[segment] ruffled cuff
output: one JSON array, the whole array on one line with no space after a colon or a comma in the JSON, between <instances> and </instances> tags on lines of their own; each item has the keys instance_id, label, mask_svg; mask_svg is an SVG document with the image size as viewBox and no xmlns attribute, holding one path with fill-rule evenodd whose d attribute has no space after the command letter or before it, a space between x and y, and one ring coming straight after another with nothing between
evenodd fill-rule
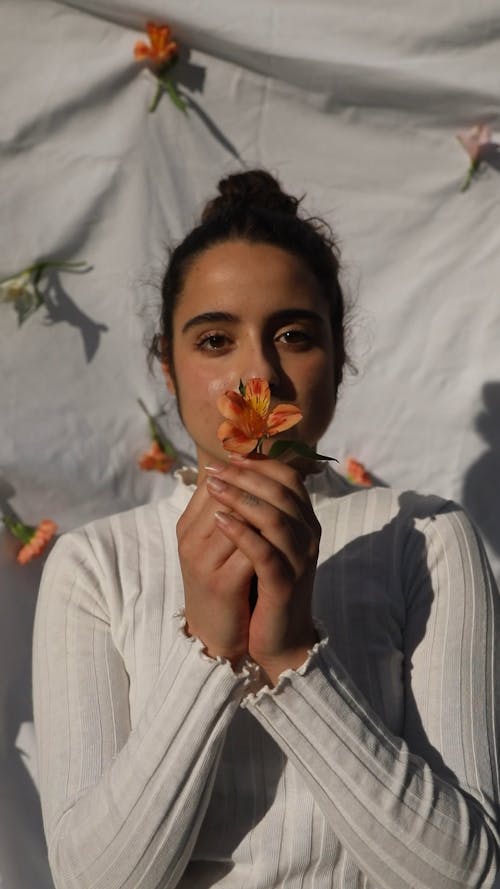
<instances>
[{"instance_id":1,"label":"ruffled cuff","mask_svg":"<svg viewBox=\"0 0 500 889\"><path fill-rule=\"evenodd\" d=\"M328 645L329 640L325 630L319 623L315 621L315 625L318 635L318 640L312 648L308 652L308 656L302 665L296 669L288 668L281 673L275 686L271 687L264 680L257 689L251 688L240 702L242 707L257 703L262 697L269 695L274 696L282 693L287 684L292 680L294 676L306 676L310 671L316 667L321 656L321 653Z\"/></svg>"},{"instance_id":2,"label":"ruffled cuff","mask_svg":"<svg viewBox=\"0 0 500 889\"><path fill-rule=\"evenodd\" d=\"M212 656L208 654L205 644L199 637L187 633L187 623L184 608L174 613L173 618L177 625L179 635L198 652L201 658L208 663L219 665L232 674L235 680L238 680L242 697L248 694L255 694L265 683L262 671L258 664L248 655L243 656L234 667L228 659L222 656Z\"/></svg>"}]
</instances>

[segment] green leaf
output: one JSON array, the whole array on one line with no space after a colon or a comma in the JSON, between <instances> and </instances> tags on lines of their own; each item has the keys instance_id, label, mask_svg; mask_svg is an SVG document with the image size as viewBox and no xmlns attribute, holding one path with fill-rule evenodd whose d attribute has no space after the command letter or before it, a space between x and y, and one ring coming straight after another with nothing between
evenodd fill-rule
<instances>
[{"instance_id":1,"label":"green leaf","mask_svg":"<svg viewBox=\"0 0 500 889\"><path fill-rule=\"evenodd\" d=\"M281 439L274 442L271 447L268 453L268 457L275 459L279 457L289 449L300 455L314 460L327 461L333 461L338 462L337 458L319 454L315 450L304 443L298 441Z\"/></svg>"},{"instance_id":2,"label":"green leaf","mask_svg":"<svg viewBox=\"0 0 500 889\"><path fill-rule=\"evenodd\" d=\"M42 305L43 300L35 284L34 293L34 298L29 293L22 294L14 300L14 307L17 314L18 324L20 326Z\"/></svg>"},{"instance_id":3,"label":"green leaf","mask_svg":"<svg viewBox=\"0 0 500 889\"><path fill-rule=\"evenodd\" d=\"M148 420L148 424L152 440L156 440L166 455L173 459L177 459L177 453L171 442L169 440L164 434L154 417L150 414L141 398L137 399L139 405L145 414Z\"/></svg>"},{"instance_id":4,"label":"green leaf","mask_svg":"<svg viewBox=\"0 0 500 889\"><path fill-rule=\"evenodd\" d=\"M245 396L246 390L246 386L240 378L239 385L239 392L244 398Z\"/></svg>"},{"instance_id":5,"label":"green leaf","mask_svg":"<svg viewBox=\"0 0 500 889\"><path fill-rule=\"evenodd\" d=\"M155 111L159 103L161 97L164 91L164 87L162 82L158 80L157 88L154 96L151 102L148 110L151 113Z\"/></svg>"},{"instance_id":6,"label":"green leaf","mask_svg":"<svg viewBox=\"0 0 500 889\"><path fill-rule=\"evenodd\" d=\"M182 111L187 114L187 105L178 92L172 80L169 77L165 84L166 89L174 105Z\"/></svg>"},{"instance_id":7,"label":"green leaf","mask_svg":"<svg viewBox=\"0 0 500 889\"><path fill-rule=\"evenodd\" d=\"M153 419L152 425L155 430L154 437L166 455L173 459L177 458L177 453L173 446L169 440L163 433L159 427Z\"/></svg>"},{"instance_id":8,"label":"green leaf","mask_svg":"<svg viewBox=\"0 0 500 889\"><path fill-rule=\"evenodd\" d=\"M26 544L30 542L36 530L35 526L29 526L8 516L4 516L3 521L10 533L18 539L24 544Z\"/></svg>"}]
</instances>

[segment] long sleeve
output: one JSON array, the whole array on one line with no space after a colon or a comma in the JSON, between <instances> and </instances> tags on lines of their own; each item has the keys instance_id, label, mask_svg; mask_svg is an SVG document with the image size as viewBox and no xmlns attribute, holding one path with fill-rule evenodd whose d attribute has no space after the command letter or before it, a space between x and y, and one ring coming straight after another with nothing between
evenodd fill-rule
<instances>
[{"instance_id":1,"label":"long sleeve","mask_svg":"<svg viewBox=\"0 0 500 889\"><path fill-rule=\"evenodd\" d=\"M119 649L119 621L110 618L116 600L124 595L117 581L118 570L99 564L84 530L62 537L48 561L42 582L36 618L34 654L34 701L42 804L51 866L58 889L155 889L175 886L182 875L197 836L209 798L224 735L248 681L245 675L236 675L228 663L205 656L200 642L187 637L179 626L172 630L172 641L142 709L131 726L130 685L137 665L126 665ZM144 583L162 585L165 581L161 570L152 581L150 569L143 567ZM130 558L130 542L124 534L123 552ZM134 574L129 584L138 582Z\"/></svg>"},{"instance_id":2,"label":"long sleeve","mask_svg":"<svg viewBox=\"0 0 500 889\"><path fill-rule=\"evenodd\" d=\"M395 522L387 521L377 546L366 532L367 515L379 508L375 498L387 499L388 495L373 493L371 499L361 500L360 523L365 523L367 562L374 573L377 559L394 563L404 599L401 636L401 683L403 690L401 733L392 732L360 691L337 656L335 627L329 626L329 637L318 645L306 665L299 671L286 671L274 690L264 689L242 702L296 767L339 840L370 884L382 889L466 889L492 887L500 865L498 796L499 790L497 749L498 709L497 705L499 601L482 549L468 520L454 505L443 505L430 516L412 517L402 541L388 530ZM350 565L360 584L372 581L349 554L337 575L340 584ZM367 607L362 619L369 621L372 613ZM342 524L338 519L335 531L341 537Z\"/></svg>"}]
</instances>

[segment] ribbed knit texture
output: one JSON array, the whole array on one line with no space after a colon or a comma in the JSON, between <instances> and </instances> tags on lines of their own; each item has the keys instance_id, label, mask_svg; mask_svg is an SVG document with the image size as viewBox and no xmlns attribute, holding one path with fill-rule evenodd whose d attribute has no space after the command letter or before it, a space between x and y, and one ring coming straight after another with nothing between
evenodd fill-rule
<instances>
[{"instance_id":1,"label":"ribbed knit texture","mask_svg":"<svg viewBox=\"0 0 500 889\"><path fill-rule=\"evenodd\" d=\"M184 603L174 527L192 492L180 482L170 499L94 523L61 539L46 564L35 620L34 697L42 803L51 864L57 889L147 889L224 887L228 889L459 889L492 886L499 863L498 806L498 712L494 694L498 668L499 598L477 536L463 512L450 502L377 488L354 492L329 469L310 481L312 501L323 528L313 610L324 636L301 669L284 673L274 690L256 687L251 667L235 673L227 662L206 657L200 641L186 637L177 613Z\"/></svg>"}]
</instances>

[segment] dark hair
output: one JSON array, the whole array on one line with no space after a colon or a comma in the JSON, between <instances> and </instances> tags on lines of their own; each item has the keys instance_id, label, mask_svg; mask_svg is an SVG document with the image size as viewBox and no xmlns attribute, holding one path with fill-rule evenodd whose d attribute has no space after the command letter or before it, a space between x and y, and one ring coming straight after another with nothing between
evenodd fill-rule
<instances>
[{"instance_id":1,"label":"dark hair","mask_svg":"<svg viewBox=\"0 0 500 889\"><path fill-rule=\"evenodd\" d=\"M171 253L162 284L162 304L160 330L153 339L150 351L153 356L168 362L171 372L175 373L172 360L173 334L173 314L191 264L196 257L214 245L233 240L238 240L275 245L302 259L317 279L329 304L334 352L334 377L336 390L341 383L346 359L345 334L345 299L338 279L340 268L338 247L329 226L318 218L306 218L297 215L301 200L285 193L276 179L265 170L253 170L228 176L218 183L219 195L207 203L202 213L200 222Z\"/></svg>"}]
</instances>

